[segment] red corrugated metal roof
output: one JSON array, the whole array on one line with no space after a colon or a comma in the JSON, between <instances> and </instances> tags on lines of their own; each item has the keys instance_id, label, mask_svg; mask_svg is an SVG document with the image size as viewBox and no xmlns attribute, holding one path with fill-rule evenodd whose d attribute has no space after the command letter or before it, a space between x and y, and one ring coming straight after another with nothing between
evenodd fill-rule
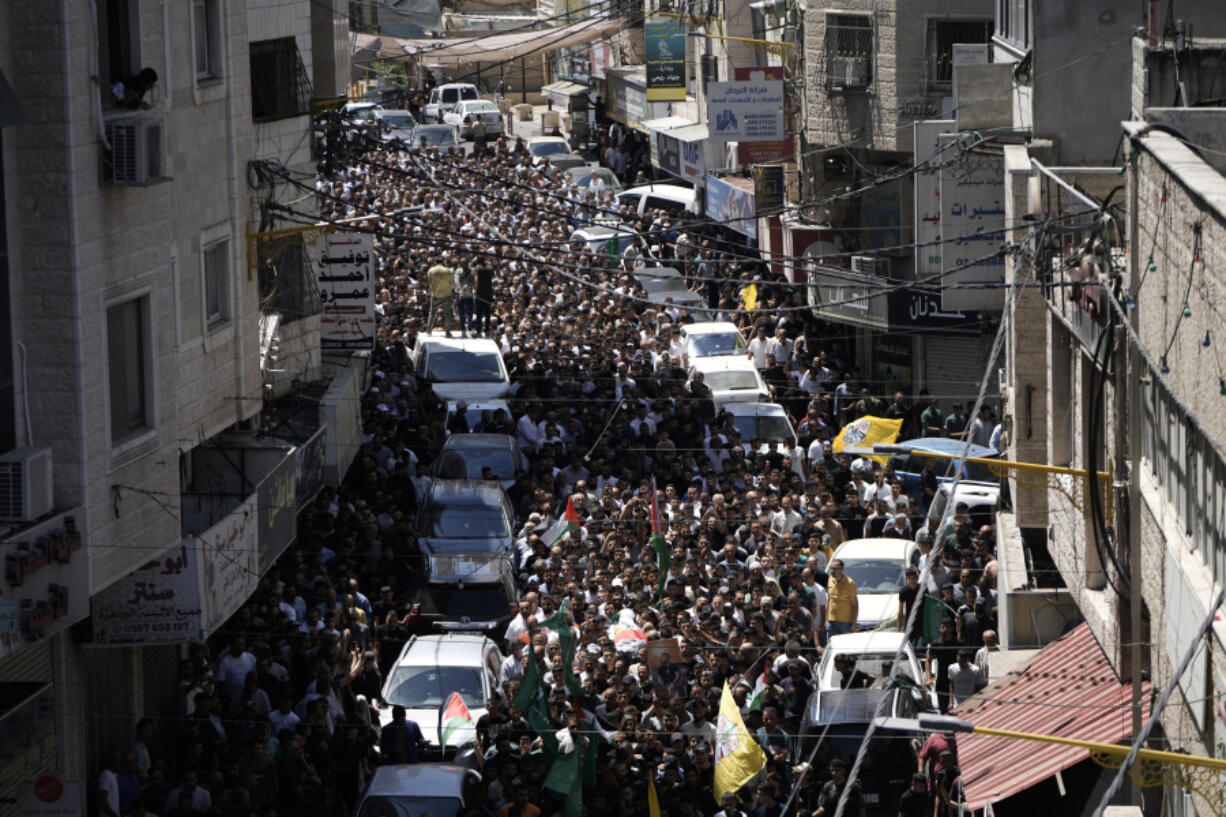
<instances>
[{"instance_id":1,"label":"red corrugated metal roof","mask_svg":"<svg viewBox=\"0 0 1226 817\"><path fill-rule=\"evenodd\" d=\"M1084 624L1042 649L1020 673L987 688L965 703L958 715L980 726L1110 743L1116 743L1131 735L1131 688L1122 685L1088 626ZM958 736L958 754L969 808L978 809L1001 800L1039 782L1088 757L1088 750L1030 741L967 734ZM1149 684L1143 685L1143 718L1149 718Z\"/></svg>"}]
</instances>

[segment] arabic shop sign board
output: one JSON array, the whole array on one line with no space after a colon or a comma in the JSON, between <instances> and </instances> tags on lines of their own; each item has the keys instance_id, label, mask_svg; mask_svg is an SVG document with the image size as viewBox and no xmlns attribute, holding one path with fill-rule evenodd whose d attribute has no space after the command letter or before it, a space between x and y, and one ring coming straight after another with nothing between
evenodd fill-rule
<instances>
[{"instance_id":1,"label":"arabic shop sign board","mask_svg":"<svg viewBox=\"0 0 1226 817\"><path fill-rule=\"evenodd\" d=\"M940 157L941 167L939 175L941 209L942 285L942 306L945 311L981 310L1001 310L1004 297L1004 194L1003 157L969 152L954 153L958 148L951 148Z\"/></svg>"},{"instance_id":2,"label":"arabic shop sign board","mask_svg":"<svg viewBox=\"0 0 1226 817\"><path fill-rule=\"evenodd\" d=\"M0 682L0 803L17 803L21 785L41 777L56 768L57 758L56 723L53 691L49 683ZM12 814L11 807L3 813Z\"/></svg>"},{"instance_id":3,"label":"arabic shop sign board","mask_svg":"<svg viewBox=\"0 0 1226 817\"><path fill-rule=\"evenodd\" d=\"M820 319L883 330L889 327L887 296L881 292L881 279L857 274L848 269L817 265L812 256L806 256L807 296L808 302Z\"/></svg>"},{"instance_id":4,"label":"arabic shop sign board","mask_svg":"<svg viewBox=\"0 0 1226 817\"><path fill-rule=\"evenodd\" d=\"M116 645L195 641L202 641L206 635L203 623L200 584L200 545L195 539L185 539L182 543L146 563L94 596L92 600L94 643L104 645Z\"/></svg>"},{"instance_id":5,"label":"arabic shop sign board","mask_svg":"<svg viewBox=\"0 0 1226 817\"><path fill-rule=\"evenodd\" d=\"M904 330L910 328L941 329L947 332L976 333L980 331L979 323L974 320L975 316L960 312L947 312L942 308L940 292L936 286L922 289L918 287L892 291L887 294L888 304L889 327L894 330Z\"/></svg>"},{"instance_id":6,"label":"arabic shop sign board","mask_svg":"<svg viewBox=\"0 0 1226 817\"><path fill-rule=\"evenodd\" d=\"M707 107L709 139L713 141L764 142L776 142L786 139L784 119L784 82L774 80L742 82L707 82Z\"/></svg>"},{"instance_id":7,"label":"arabic shop sign board","mask_svg":"<svg viewBox=\"0 0 1226 817\"><path fill-rule=\"evenodd\" d=\"M287 450L278 465L260 481L257 487L259 522L259 571L262 576L270 569L275 561L294 540L297 534L297 478L296 471L298 459L294 450Z\"/></svg>"},{"instance_id":8,"label":"arabic shop sign board","mask_svg":"<svg viewBox=\"0 0 1226 817\"><path fill-rule=\"evenodd\" d=\"M17 801L17 817L79 817L83 814L80 782L66 779L57 774L43 774L20 785Z\"/></svg>"},{"instance_id":9,"label":"arabic shop sign board","mask_svg":"<svg viewBox=\"0 0 1226 817\"><path fill-rule=\"evenodd\" d=\"M941 138L942 134L949 134L955 130L955 122L951 120L931 120L914 123L914 145L916 166L920 168L914 176L915 261L917 278L922 279L938 275L942 269L940 177L936 165L944 147L949 143Z\"/></svg>"},{"instance_id":10,"label":"arabic shop sign board","mask_svg":"<svg viewBox=\"0 0 1226 817\"><path fill-rule=\"evenodd\" d=\"M374 295L375 289L372 258L373 236L359 233L336 233L322 236L315 243L313 254L315 272L323 305L321 320L321 344L324 349L354 350L373 349L376 326Z\"/></svg>"},{"instance_id":11,"label":"arabic shop sign board","mask_svg":"<svg viewBox=\"0 0 1226 817\"><path fill-rule=\"evenodd\" d=\"M217 524L207 530L201 537L201 551L202 593L206 629L210 634L220 627L255 591L260 576L258 558L259 535L258 492L249 497Z\"/></svg>"},{"instance_id":12,"label":"arabic shop sign board","mask_svg":"<svg viewBox=\"0 0 1226 817\"><path fill-rule=\"evenodd\" d=\"M89 575L84 549L84 506L8 536L0 547L3 558L3 577L0 581L0 659L17 653L34 641L48 637L87 617L89 613Z\"/></svg>"},{"instance_id":13,"label":"arabic shop sign board","mask_svg":"<svg viewBox=\"0 0 1226 817\"><path fill-rule=\"evenodd\" d=\"M644 26L646 53L646 101L654 102L684 101L686 97L686 26L684 21L676 18L652 18Z\"/></svg>"},{"instance_id":14,"label":"arabic shop sign board","mask_svg":"<svg viewBox=\"0 0 1226 817\"><path fill-rule=\"evenodd\" d=\"M742 167L765 163L792 160L794 153L794 130L791 113L787 113L785 121L785 138L775 141L741 140L737 145L738 162ZM782 66L763 66L761 67L739 67L734 69L734 80L738 83L773 81L783 82L787 70Z\"/></svg>"},{"instance_id":15,"label":"arabic shop sign board","mask_svg":"<svg viewBox=\"0 0 1226 817\"><path fill-rule=\"evenodd\" d=\"M296 461L296 483L295 490L296 500L295 515L315 499L325 483L324 470L326 439L326 428L320 427L307 441L296 448L294 454Z\"/></svg>"}]
</instances>

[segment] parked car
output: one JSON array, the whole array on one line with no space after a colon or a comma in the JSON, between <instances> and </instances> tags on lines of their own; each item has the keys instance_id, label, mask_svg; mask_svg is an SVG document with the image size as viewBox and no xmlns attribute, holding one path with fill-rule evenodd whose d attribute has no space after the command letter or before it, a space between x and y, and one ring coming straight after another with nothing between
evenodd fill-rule
<instances>
[{"instance_id":1,"label":"parked car","mask_svg":"<svg viewBox=\"0 0 1226 817\"><path fill-rule=\"evenodd\" d=\"M905 569L918 561L918 547L914 541L900 538L863 538L846 541L836 549L833 558L844 561L844 574L856 582L859 608L857 625L861 631L881 630L897 630L898 593L905 585Z\"/></svg>"},{"instance_id":2,"label":"parked car","mask_svg":"<svg viewBox=\"0 0 1226 817\"><path fill-rule=\"evenodd\" d=\"M490 338L447 338L440 335L420 336L417 343L408 353L411 364L417 375L429 381L436 396L444 400L479 400L505 397L510 391L510 379L498 344Z\"/></svg>"},{"instance_id":3,"label":"parked car","mask_svg":"<svg viewBox=\"0 0 1226 817\"><path fill-rule=\"evenodd\" d=\"M572 149L568 141L564 137L548 136L535 136L528 138L527 149L529 154L535 158L543 158L552 154L561 153L571 153Z\"/></svg>"},{"instance_id":4,"label":"parked car","mask_svg":"<svg viewBox=\"0 0 1226 817\"><path fill-rule=\"evenodd\" d=\"M385 141L399 140L406 143L411 141L413 129L417 126L417 122L409 111L393 109L380 109L375 112L375 122L379 125L380 137Z\"/></svg>"},{"instance_id":5,"label":"parked car","mask_svg":"<svg viewBox=\"0 0 1226 817\"><path fill-rule=\"evenodd\" d=\"M699 358L731 356L743 358L747 356L747 346L742 334L735 324L725 321L711 321L683 324L680 329L683 346L683 365L689 366Z\"/></svg>"},{"instance_id":6,"label":"parked car","mask_svg":"<svg viewBox=\"0 0 1226 817\"><path fill-rule=\"evenodd\" d=\"M851 762L861 750L872 718L879 716L913 718L921 711L935 711L937 700L932 690L925 687L921 664L901 633L875 632L838 635L831 638L816 672L816 682L801 724L796 756L807 759L812 755L814 768L825 768L835 756ZM916 768L915 753L908 739L923 735L878 731L868 740L858 777L867 813L892 817L898 812L897 804ZM856 658L855 670L876 676L867 689L841 689L840 676L834 668L834 656L842 654ZM901 646L902 659L894 661Z\"/></svg>"},{"instance_id":7,"label":"parked car","mask_svg":"<svg viewBox=\"0 0 1226 817\"><path fill-rule=\"evenodd\" d=\"M604 183L604 189L615 193L621 190L623 186L621 182L613 172L607 168L599 166L588 166L583 168L577 167L571 167L565 171L568 176L582 188L586 189L591 186L593 174Z\"/></svg>"},{"instance_id":8,"label":"parked car","mask_svg":"<svg viewBox=\"0 0 1226 817\"><path fill-rule=\"evenodd\" d=\"M461 479L434 480L418 504L416 524L419 534L419 543L431 581L497 581L499 567L487 557L509 553L513 545L514 513L501 485L488 481Z\"/></svg>"},{"instance_id":9,"label":"parked car","mask_svg":"<svg viewBox=\"0 0 1226 817\"><path fill-rule=\"evenodd\" d=\"M433 88L423 112L423 120L428 123L442 123L444 114L454 109L459 102L465 100L476 100L480 97L476 86L469 83L448 83Z\"/></svg>"},{"instance_id":10,"label":"parked car","mask_svg":"<svg viewBox=\"0 0 1226 817\"><path fill-rule=\"evenodd\" d=\"M770 395L769 388L751 360L743 356L720 356L714 357L698 358L692 362L688 370L689 382L692 382L696 374L701 373L705 384L712 392L712 398L718 407L733 402L748 402L769 401Z\"/></svg>"},{"instance_id":11,"label":"parked car","mask_svg":"<svg viewBox=\"0 0 1226 817\"><path fill-rule=\"evenodd\" d=\"M469 433L450 435L430 466L430 474L437 479L462 479L481 480L484 469L488 467L499 480L504 489L510 488L518 475L528 471L529 465L526 457L519 448L514 437L504 434Z\"/></svg>"},{"instance_id":12,"label":"parked car","mask_svg":"<svg viewBox=\"0 0 1226 817\"><path fill-rule=\"evenodd\" d=\"M473 138L473 125L479 119L486 124L486 138L495 138L503 133L503 119L502 114L495 103L485 100L475 99L459 101L454 108L443 115L443 122L457 127L462 138Z\"/></svg>"},{"instance_id":13,"label":"parked car","mask_svg":"<svg viewBox=\"0 0 1226 817\"><path fill-rule=\"evenodd\" d=\"M414 147L419 147L423 145L423 140L426 147L458 147L460 143L459 135L454 126L445 124L423 124L414 128L411 134L411 142Z\"/></svg>"},{"instance_id":14,"label":"parked car","mask_svg":"<svg viewBox=\"0 0 1226 817\"><path fill-rule=\"evenodd\" d=\"M436 635L411 636L393 665L383 686L382 697L387 705L380 709L380 720L389 723L391 706L402 706L406 711L406 718L419 724L432 757L454 757L458 748L475 739L475 729L463 729L452 737L445 749L440 746L439 711L453 692L459 692L475 723L486 712L485 704L492 692L499 689L499 673L502 657L497 644L484 635L475 633L447 633Z\"/></svg>"},{"instance_id":15,"label":"parked car","mask_svg":"<svg viewBox=\"0 0 1226 817\"><path fill-rule=\"evenodd\" d=\"M568 242L572 252L581 252L585 246L608 257L611 266L617 266L624 251L635 239L639 239L641 246L645 245L640 235L628 226L620 225L590 224L573 231ZM644 250L645 256L654 261L648 252Z\"/></svg>"},{"instance_id":16,"label":"parked car","mask_svg":"<svg viewBox=\"0 0 1226 817\"><path fill-rule=\"evenodd\" d=\"M476 790L483 784L479 771L468 766L456 764L419 763L407 765L387 765L377 767L356 811L356 817L457 817L460 811L473 805L477 800Z\"/></svg>"},{"instance_id":17,"label":"parked car","mask_svg":"<svg viewBox=\"0 0 1226 817\"><path fill-rule=\"evenodd\" d=\"M674 217L681 218L698 214L700 210L698 194L694 188L664 183L634 187L620 192L616 195L617 206L630 208L636 217L655 210L662 210Z\"/></svg>"},{"instance_id":18,"label":"parked car","mask_svg":"<svg viewBox=\"0 0 1226 817\"><path fill-rule=\"evenodd\" d=\"M546 175L552 178L568 170L588 167L587 162L580 154L568 153L549 153L545 158L546 163L545 170Z\"/></svg>"}]
</instances>

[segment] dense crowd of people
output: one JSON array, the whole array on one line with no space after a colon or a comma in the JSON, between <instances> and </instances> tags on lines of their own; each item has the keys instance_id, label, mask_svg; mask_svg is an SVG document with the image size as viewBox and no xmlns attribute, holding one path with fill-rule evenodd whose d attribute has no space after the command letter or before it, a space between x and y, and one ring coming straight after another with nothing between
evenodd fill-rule
<instances>
[{"instance_id":1,"label":"dense crowd of people","mask_svg":"<svg viewBox=\"0 0 1226 817\"><path fill-rule=\"evenodd\" d=\"M345 166L324 166L317 193L325 217L385 214L362 223L377 234L380 328L363 415L364 444L342 487L325 489L302 516L298 541L263 581L259 592L209 643L194 647L180 666L178 717L138 723L131 749L108 756L98 792L102 817L311 817L351 813L378 763L429 760L411 725L380 726L382 679L412 631L411 590L420 565L414 510L430 479L425 470L449 430L443 404L410 369L407 352L431 329L489 336L499 343L512 379L511 417L468 417L468 429L513 434L532 466L507 492L518 517L515 554L521 597L503 640L502 688L478 723L483 782L468 813L485 817L536 817L564 812L566 799L545 787L550 730L567 730L596 760L584 773L582 804L591 817L647 814L649 779L663 814L678 817L778 817L790 797L794 814L829 817L845 787L852 786L844 814L859 814L864 805L848 775L852 755L802 751L798 733L829 636L856 630L856 588L832 553L844 541L877 534L916 540L932 593L949 605L933 648L935 685L949 707L981 684L994 639L995 545L992 527L974 528L962 513L941 529L924 519L936 481L930 464L917 502L901 490L890 467L834 455L829 442L843 424L869 413L904 420L904 436L983 434L983 428L947 427L934 400L912 402L858 377L844 339L798 307L798 295L716 235L677 215L618 213L612 194L557 177L505 137L477 154L384 146ZM604 216L630 220L655 254L682 268L712 309L740 325L776 399L795 417L800 450L747 453L739 434L681 368L678 326L693 319L673 305L651 306L629 272L637 260L568 245L573 222ZM766 766L747 786L716 801L712 774L722 738L715 726L725 683L765 753ZM955 794L956 762L941 746L926 746L914 758L915 781L898 808L906 814L940 814ZM643 656L619 649L609 629L627 610L647 640L677 643L676 683L660 684ZM549 731L530 723L514 702L532 660L549 676ZM577 647L573 668L564 667L558 633L540 622L565 607ZM653 485L664 524L667 567L650 544ZM579 526L554 543L542 538L570 502ZM913 570L899 596L900 627L917 597L920 572ZM742 310L739 294L748 270L758 273L755 308ZM566 692L566 669L574 669L582 694ZM923 631L910 633L923 655Z\"/></svg>"}]
</instances>

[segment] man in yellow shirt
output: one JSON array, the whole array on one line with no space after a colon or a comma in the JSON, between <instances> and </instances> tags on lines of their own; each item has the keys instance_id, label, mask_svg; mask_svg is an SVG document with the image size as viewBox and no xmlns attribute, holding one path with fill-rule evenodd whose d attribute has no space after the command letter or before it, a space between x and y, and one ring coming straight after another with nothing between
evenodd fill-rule
<instances>
[{"instance_id":1,"label":"man in yellow shirt","mask_svg":"<svg viewBox=\"0 0 1226 817\"><path fill-rule=\"evenodd\" d=\"M857 589L854 580L845 575L843 561L838 558L830 563L827 590L829 598L828 607L827 638L837 634L843 634L857 631L858 607Z\"/></svg>"},{"instance_id":2,"label":"man in yellow shirt","mask_svg":"<svg viewBox=\"0 0 1226 817\"><path fill-rule=\"evenodd\" d=\"M446 336L450 339L453 319L452 308L454 293L454 284L452 271L442 263L440 258L434 257L432 266L427 270L427 280L430 291L430 301L429 314L425 330L428 335L435 325L436 317L441 313Z\"/></svg>"}]
</instances>

